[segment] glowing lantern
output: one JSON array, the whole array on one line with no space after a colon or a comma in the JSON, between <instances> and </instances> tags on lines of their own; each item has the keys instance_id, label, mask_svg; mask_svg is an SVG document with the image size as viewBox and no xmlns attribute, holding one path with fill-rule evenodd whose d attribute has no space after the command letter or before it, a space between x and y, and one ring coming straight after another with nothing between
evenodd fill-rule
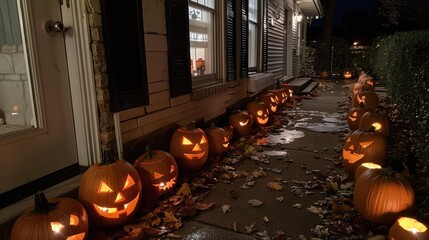
<instances>
[{"instance_id":1,"label":"glowing lantern","mask_svg":"<svg viewBox=\"0 0 429 240\"><path fill-rule=\"evenodd\" d=\"M11 236L11 240L51 239L54 240L82 240L88 235L88 216L83 206L76 200L69 198L55 198L48 200L42 192L40 192L35 195L35 207L27 210L16 220L12 229Z\"/></svg>"},{"instance_id":2,"label":"glowing lantern","mask_svg":"<svg viewBox=\"0 0 429 240\"><path fill-rule=\"evenodd\" d=\"M269 92L273 94L275 97L278 107L282 105L287 99L287 95L284 89L272 89L274 90L269 90Z\"/></svg>"},{"instance_id":3,"label":"glowing lantern","mask_svg":"<svg viewBox=\"0 0 429 240\"><path fill-rule=\"evenodd\" d=\"M372 169L379 169L383 168L379 165L374 163L369 162L365 162L363 163L357 167L355 172L354 175L355 182L357 179L361 174L367 170Z\"/></svg>"},{"instance_id":4,"label":"glowing lantern","mask_svg":"<svg viewBox=\"0 0 429 240\"><path fill-rule=\"evenodd\" d=\"M387 153L387 143L386 139L383 134L375 131L372 127L371 129L367 131L357 130L350 134L346 141L344 145L342 154L343 158L343 164L345 169L349 172L354 174L357 167L361 164L365 162L371 162L383 166L384 164Z\"/></svg>"},{"instance_id":5,"label":"glowing lantern","mask_svg":"<svg viewBox=\"0 0 429 240\"><path fill-rule=\"evenodd\" d=\"M229 117L229 124L234 128L236 133L241 137L245 136L250 134L252 130L252 122L251 118L246 111L238 111L234 113L232 113Z\"/></svg>"},{"instance_id":6,"label":"glowing lantern","mask_svg":"<svg viewBox=\"0 0 429 240\"><path fill-rule=\"evenodd\" d=\"M358 106L362 103L364 104L366 108L370 109L371 111L375 111L378 106L379 103L377 94L373 92L369 91L361 91L354 95L353 102L352 106L354 107Z\"/></svg>"},{"instance_id":7,"label":"glowing lantern","mask_svg":"<svg viewBox=\"0 0 429 240\"><path fill-rule=\"evenodd\" d=\"M365 108L363 104L362 103L359 107L355 107L351 108L348 114L348 118L347 119L348 125L351 130L355 130L358 129L360 121L362 117L366 112L370 111L369 109ZM368 127L367 129L369 129Z\"/></svg>"},{"instance_id":8,"label":"glowing lantern","mask_svg":"<svg viewBox=\"0 0 429 240\"><path fill-rule=\"evenodd\" d=\"M215 127L213 123L213 126L205 130L206 134L208 138L209 146L209 152L210 156L219 156L228 151L230 142L230 137L226 131L222 128L218 127ZM210 158L213 160L217 160L217 157L213 157L215 158Z\"/></svg>"},{"instance_id":9,"label":"glowing lantern","mask_svg":"<svg viewBox=\"0 0 429 240\"><path fill-rule=\"evenodd\" d=\"M386 136L388 136L390 131L389 122L389 121L388 117L386 113L382 113L366 112L367 113L363 114L359 122L359 129L361 130L365 130L374 127L376 132L377 131L382 133Z\"/></svg>"},{"instance_id":10,"label":"glowing lantern","mask_svg":"<svg viewBox=\"0 0 429 240\"><path fill-rule=\"evenodd\" d=\"M288 95L287 100L291 101L292 99L293 94L293 90L291 86L287 84L281 84L281 85L287 94Z\"/></svg>"},{"instance_id":11,"label":"glowing lantern","mask_svg":"<svg viewBox=\"0 0 429 240\"><path fill-rule=\"evenodd\" d=\"M269 111L265 103L263 102L258 102L260 103L254 102L249 102L246 108L248 112L249 112L253 119L253 122L257 124L258 125L262 126L268 123L269 117Z\"/></svg>"},{"instance_id":12,"label":"glowing lantern","mask_svg":"<svg viewBox=\"0 0 429 240\"><path fill-rule=\"evenodd\" d=\"M352 72L353 71L347 70L343 72L343 78L346 79L351 79L353 75Z\"/></svg>"},{"instance_id":13,"label":"glowing lantern","mask_svg":"<svg viewBox=\"0 0 429 240\"><path fill-rule=\"evenodd\" d=\"M134 165L136 169L139 174L142 184L142 192L148 192L145 190L149 190L153 189L160 194L168 193L176 184L178 180L178 168L175 159L169 153L162 150L151 150L148 145L146 148L146 153L142 155L135 161Z\"/></svg>"},{"instance_id":14,"label":"glowing lantern","mask_svg":"<svg viewBox=\"0 0 429 240\"><path fill-rule=\"evenodd\" d=\"M410 182L401 174L388 169L373 169L364 172L360 175L355 184L353 198L355 205L355 209L366 219L377 224L391 224L399 217L411 210L414 203L414 193Z\"/></svg>"},{"instance_id":15,"label":"glowing lantern","mask_svg":"<svg viewBox=\"0 0 429 240\"><path fill-rule=\"evenodd\" d=\"M391 240L425 240L429 239L429 232L427 228L424 224L420 222L415 219L407 217L402 217L396 220L396 221L391 227L389 231L388 239Z\"/></svg>"},{"instance_id":16,"label":"glowing lantern","mask_svg":"<svg viewBox=\"0 0 429 240\"><path fill-rule=\"evenodd\" d=\"M129 163L123 160L114 160L110 150L104 150L102 162L92 165L82 176L79 189L79 200L84 206L90 218L91 224L106 227L121 225L131 218L136 211L140 201L140 197L142 189L141 181L135 168Z\"/></svg>"},{"instance_id":17,"label":"glowing lantern","mask_svg":"<svg viewBox=\"0 0 429 240\"><path fill-rule=\"evenodd\" d=\"M269 114L274 113L277 111L278 100L277 102L276 97L275 95L271 93L266 93L268 94L264 94L260 96L259 97L259 101L261 101L265 103L268 108L270 112L271 113Z\"/></svg>"},{"instance_id":18,"label":"glowing lantern","mask_svg":"<svg viewBox=\"0 0 429 240\"><path fill-rule=\"evenodd\" d=\"M190 125L177 129L173 134L170 141L170 154L178 160L181 168L191 171L195 171L201 169L204 165L208 157L209 146L206 134L201 128L196 128L192 122Z\"/></svg>"}]
</instances>

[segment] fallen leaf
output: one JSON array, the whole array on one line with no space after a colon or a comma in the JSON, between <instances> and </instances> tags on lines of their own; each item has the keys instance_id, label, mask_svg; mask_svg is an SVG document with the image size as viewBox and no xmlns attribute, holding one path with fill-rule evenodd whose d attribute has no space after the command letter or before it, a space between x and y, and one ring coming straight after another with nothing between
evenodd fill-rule
<instances>
[{"instance_id":1,"label":"fallen leaf","mask_svg":"<svg viewBox=\"0 0 429 240\"><path fill-rule=\"evenodd\" d=\"M251 223L253 224L247 225L244 226L246 230L246 233L251 233L255 231L256 231L255 224L255 222Z\"/></svg>"},{"instance_id":2,"label":"fallen leaf","mask_svg":"<svg viewBox=\"0 0 429 240\"><path fill-rule=\"evenodd\" d=\"M205 210L209 209L214 205L216 204L214 203L204 203L198 202L195 204L196 208L196 209L201 210Z\"/></svg>"},{"instance_id":3,"label":"fallen leaf","mask_svg":"<svg viewBox=\"0 0 429 240\"><path fill-rule=\"evenodd\" d=\"M192 196L190 195L192 195L191 190L189 184L185 182L185 183L182 184L182 185L176 193L176 195Z\"/></svg>"},{"instance_id":4,"label":"fallen leaf","mask_svg":"<svg viewBox=\"0 0 429 240\"><path fill-rule=\"evenodd\" d=\"M238 199L239 195L236 191L231 190L229 193L230 197L234 199Z\"/></svg>"},{"instance_id":5,"label":"fallen leaf","mask_svg":"<svg viewBox=\"0 0 429 240\"><path fill-rule=\"evenodd\" d=\"M267 186L270 188L276 191L282 191L283 189L283 187L281 183L279 182L269 182L268 181Z\"/></svg>"},{"instance_id":6,"label":"fallen leaf","mask_svg":"<svg viewBox=\"0 0 429 240\"><path fill-rule=\"evenodd\" d=\"M305 206L301 205L303 204L297 203L293 205L294 208L301 209Z\"/></svg>"},{"instance_id":7,"label":"fallen leaf","mask_svg":"<svg viewBox=\"0 0 429 240\"><path fill-rule=\"evenodd\" d=\"M251 199L247 201L249 202L248 203L255 207L258 207L262 205L264 203L260 200L256 199Z\"/></svg>"},{"instance_id":8,"label":"fallen leaf","mask_svg":"<svg viewBox=\"0 0 429 240\"><path fill-rule=\"evenodd\" d=\"M264 216L262 217L264 218L262 218L265 223L268 223L269 221L268 217Z\"/></svg>"},{"instance_id":9,"label":"fallen leaf","mask_svg":"<svg viewBox=\"0 0 429 240\"><path fill-rule=\"evenodd\" d=\"M171 233L169 233L165 236L168 238L182 238L182 236L180 235L175 234Z\"/></svg>"},{"instance_id":10,"label":"fallen leaf","mask_svg":"<svg viewBox=\"0 0 429 240\"><path fill-rule=\"evenodd\" d=\"M224 214L225 213L230 211L230 205L224 204L221 208Z\"/></svg>"},{"instance_id":11,"label":"fallen leaf","mask_svg":"<svg viewBox=\"0 0 429 240\"><path fill-rule=\"evenodd\" d=\"M321 214L323 211L323 209L318 207L312 206L306 209L311 213L316 214Z\"/></svg>"},{"instance_id":12,"label":"fallen leaf","mask_svg":"<svg viewBox=\"0 0 429 240\"><path fill-rule=\"evenodd\" d=\"M161 222L161 218L159 217L157 218L156 219L152 221L150 225L153 227L154 227L158 226Z\"/></svg>"},{"instance_id":13,"label":"fallen leaf","mask_svg":"<svg viewBox=\"0 0 429 240\"><path fill-rule=\"evenodd\" d=\"M284 200L284 197L282 196L278 197L276 197L276 200L281 202L282 201Z\"/></svg>"}]
</instances>

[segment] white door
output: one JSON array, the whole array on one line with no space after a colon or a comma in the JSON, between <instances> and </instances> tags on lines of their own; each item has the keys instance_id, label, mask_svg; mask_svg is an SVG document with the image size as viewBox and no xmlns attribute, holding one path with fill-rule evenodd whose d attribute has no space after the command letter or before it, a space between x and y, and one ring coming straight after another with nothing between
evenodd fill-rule
<instances>
[{"instance_id":1,"label":"white door","mask_svg":"<svg viewBox=\"0 0 429 240\"><path fill-rule=\"evenodd\" d=\"M0 17L3 17L3 24L6 24L4 19L9 19L12 29L16 29L15 23L13 4L19 5L15 10L21 18L18 22L21 32L21 45L19 40L4 40L1 49L10 49L6 53L2 52L0 56L0 119L0 171L0 194L46 175L74 164L78 163L77 149L67 65L65 46L65 38L69 33L48 34L45 30L45 23L50 20L62 22L60 0L0 0L1 4ZM6 31L3 35L9 35ZM10 17L5 17L8 13Z\"/></svg>"}]
</instances>

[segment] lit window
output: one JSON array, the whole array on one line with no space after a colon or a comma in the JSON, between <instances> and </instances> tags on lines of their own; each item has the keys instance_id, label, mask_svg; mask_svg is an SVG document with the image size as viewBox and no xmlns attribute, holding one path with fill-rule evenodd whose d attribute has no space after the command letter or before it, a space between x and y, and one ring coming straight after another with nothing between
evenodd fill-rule
<instances>
[{"instance_id":1,"label":"lit window","mask_svg":"<svg viewBox=\"0 0 429 240\"><path fill-rule=\"evenodd\" d=\"M259 23L258 19L259 15L258 6L258 0L249 0L248 14L249 24L249 33L248 37L249 41L248 50L248 66L250 71L256 71L257 67L258 45L258 37Z\"/></svg>"}]
</instances>

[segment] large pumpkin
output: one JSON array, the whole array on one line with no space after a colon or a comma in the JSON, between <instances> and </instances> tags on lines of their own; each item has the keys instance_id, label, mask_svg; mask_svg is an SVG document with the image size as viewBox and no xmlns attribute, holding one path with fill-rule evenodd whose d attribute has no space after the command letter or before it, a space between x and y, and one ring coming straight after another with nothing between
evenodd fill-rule
<instances>
[{"instance_id":1,"label":"large pumpkin","mask_svg":"<svg viewBox=\"0 0 429 240\"><path fill-rule=\"evenodd\" d=\"M361 103L359 107L355 107L351 108L348 114L347 118L347 122L349 127L352 131L355 130L359 128L359 124L363 115L367 112L371 111L362 104L364 103ZM368 127L367 129L369 129Z\"/></svg>"},{"instance_id":2,"label":"large pumpkin","mask_svg":"<svg viewBox=\"0 0 429 240\"><path fill-rule=\"evenodd\" d=\"M398 219L397 219L394 224L390 228L388 236L388 240L428 240L429 238L429 232L427 228L424 224L420 222L415 219L407 217L402 217Z\"/></svg>"},{"instance_id":3,"label":"large pumpkin","mask_svg":"<svg viewBox=\"0 0 429 240\"><path fill-rule=\"evenodd\" d=\"M209 128L205 130L206 134L208 138L209 146L209 154L212 156L219 156L228 151L230 142L230 137L226 131L222 128L218 127L215 127L214 125Z\"/></svg>"},{"instance_id":4,"label":"large pumpkin","mask_svg":"<svg viewBox=\"0 0 429 240\"><path fill-rule=\"evenodd\" d=\"M274 113L277 111L278 100L277 102L276 97L274 94L270 93L267 93L259 96L259 101L265 102L264 103L267 105L270 112L271 113L269 114Z\"/></svg>"},{"instance_id":5,"label":"large pumpkin","mask_svg":"<svg viewBox=\"0 0 429 240\"><path fill-rule=\"evenodd\" d=\"M229 124L232 126L239 137L242 137L250 134L252 130L252 120L247 111L239 111L232 113L229 117Z\"/></svg>"},{"instance_id":6,"label":"large pumpkin","mask_svg":"<svg viewBox=\"0 0 429 240\"><path fill-rule=\"evenodd\" d=\"M88 235L88 216L83 206L76 200L69 198L55 198L48 200L42 192L40 192L35 194L35 207L27 210L17 219L13 226L11 233L11 240L37 240L41 239L60 240L82 240Z\"/></svg>"},{"instance_id":7,"label":"large pumpkin","mask_svg":"<svg viewBox=\"0 0 429 240\"><path fill-rule=\"evenodd\" d=\"M266 104L263 102L258 102L260 103L254 102L249 102L246 108L248 112L249 112L253 119L253 122L260 126L266 125L268 123L269 117L269 111Z\"/></svg>"},{"instance_id":8,"label":"large pumpkin","mask_svg":"<svg viewBox=\"0 0 429 240\"><path fill-rule=\"evenodd\" d=\"M385 137L380 133L375 131L372 127L371 129L366 131L358 130L355 131L348 136L344 144L342 155L344 168L350 173L354 173L357 167L361 164L365 162L370 162L375 163L379 165L384 166L385 160L387 153L387 142Z\"/></svg>"},{"instance_id":9,"label":"large pumpkin","mask_svg":"<svg viewBox=\"0 0 429 240\"><path fill-rule=\"evenodd\" d=\"M389 121L388 117L386 113L381 113L375 112L377 113L371 112L365 112L360 119L359 124L359 129L361 130L365 130L374 127L376 132L377 131L382 133L386 136L388 136L390 131Z\"/></svg>"},{"instance_id":10,"label":"large pumpkin","mask_svg":"<svg viewBox=\"0 0 429 240\"><path fill-rule=\"evenodd\" d=\"M94 164L84 173L81 179L79 190L79 199L84 206L89 216L91 224L93 224L104 227L118 226L129 220L136 211L140 201L140 197L142 189L141 181L135 168L129 163L123 160L114 160L110 150L103 150L103 162Z\"/></svg>"},{"instance_id":11,"label":"large pumpkin","mask_svg":"<svg viewBox=\"0 0 429 240\"><path fill-rule=\"evenodd\" d=\"M376 93L371 91L360 91L354 95L353 100L352 107L356 107L360 105L362 103L364 104L366 108L370 109L372 111L376 111L377 106L378 108L379 102L378 97Z\"/></svg>"},{"instance_id":12,"label":"large pumpkin","mask_svg":"<svg viewBox=\"0 0 429 240\"><path fill-rule=\"evenodd\" d=\"M407 213L413 207L414 201L414 193L410 182L403 176L401 174L388 169L372 169L362 173L355 183L354 194L353 196L356 210L363 215L364 218L376 224L391 224L400 216Z\"/></svg>"},{"instance_id":13,"label":"large pumpkin","mask_svg":"<svg viewBox=\"0 0 429 240\"><path fill-rule=\"evenodd\" d=\"M209 146L206 134L202 129L193 127L193 123L185 127L178 128L173 134L170 141L170 154L178 161L181 168L187 170L191 171L195 171L201 169L207 161L209 149Z\"/></svg>"}]
</instances>

